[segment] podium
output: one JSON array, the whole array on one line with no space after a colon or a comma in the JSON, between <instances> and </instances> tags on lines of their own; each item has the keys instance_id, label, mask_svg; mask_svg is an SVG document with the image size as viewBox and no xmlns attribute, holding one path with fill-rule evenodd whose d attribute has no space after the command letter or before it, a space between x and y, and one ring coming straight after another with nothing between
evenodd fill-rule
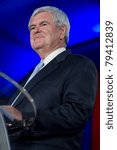
<instances>
[{"instance_id":1,"label":"podium","mask_svg":"<svg viewBox=\"0 0 117 150\"><path fill-rule=\"evenodd\" d=\"M30 118L27 119L29 120L24 120L21 122L15 122L17 123L12 125L14 126L11 126L11 131L15 133L17 133L25 129L27 130L33 123L35 120L37 112L35 102L31 96L27 91L25 88L26 87L23 87L18 83L10 77L4 73L2 72L0 72L0 77L1 77L7 81L15 86L20 92L13 102L12 102L11 106L14 106L14 104L17 100L20 95L20 94L24 94L25 98L26 96L26 101L31 103L29 103L33 109L32 108L33 116L31 114ZM3 111L2 110L3 114L2 114L0 110L0 150L11 150L10 146L9 137L9 132L7 132L5 121L3 115L4 115L9 119L12 121L15 119L7 112Z\"/></svg>"},{"instance_id":2,"label":"podium","mask_svg":"<svg viewBox=\"0 0 117 150\"><path fill-rule=\"evenodd\" d=\"M10 145L7 131L6 126L4 120L4 119L1 113L0 114L0 150L11 150L10 147Z\"/></svg>"}]
</instances>

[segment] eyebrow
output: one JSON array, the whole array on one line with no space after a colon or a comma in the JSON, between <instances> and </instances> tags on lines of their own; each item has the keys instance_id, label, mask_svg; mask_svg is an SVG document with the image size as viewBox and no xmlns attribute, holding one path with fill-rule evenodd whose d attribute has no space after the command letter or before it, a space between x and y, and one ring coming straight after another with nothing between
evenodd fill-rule
<instances>
[{"instance_id":1,"label":"eyebrow","mask_svg":"<svg viewBox=\"0 0 117 150\"><path fill-rule=\"evenodd\" d=\"M50 23L46 20L44 20L38 24L40 24L40 25L44 23L48 23L48 24Z\"/></svg>"},{"instance_id":2,"label":"eyebrow","mask_svg":"<svg viewBox=\"0 0 117 150\"><path fill-rule=\"evenodd\" d=\"M39 25L40 25L44 23L50 24L48 21L44 20L39 23ZM37 25L33 24L29 26L29 29L31 29L31 28L36 26Z\"/></svg>"}]
</instances>

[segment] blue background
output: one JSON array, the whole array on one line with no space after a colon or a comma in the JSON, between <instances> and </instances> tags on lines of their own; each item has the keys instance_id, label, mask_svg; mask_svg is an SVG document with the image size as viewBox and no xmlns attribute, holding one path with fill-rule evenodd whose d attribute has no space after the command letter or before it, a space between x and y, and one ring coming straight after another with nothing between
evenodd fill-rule
<instances>
[{"instance_id":1,"label":"blue background","mask_svg":"<svg viewBox=\"0 0 117 150\"><path fill-rule=\"evenodd\" d=\"M31 15L34 9L38 7L48 5L55 6L65 11L69 18L71 25L70 37L68 47L73 53L82 54L88 57L93 60L99 73L100 67L100 0L17 0L1 0L0 3L0 71L1 71L7 74L15 80L19 82L29 73L39 61L40 59L35 52L31 49L29 35L28 26L28 22ZM93 116L92 116L85 130L83 144L83 150L98 150L97 147L99 147L99 137L94 137L92 131L93 126L94 128L93 132L96 132L95 127L96 121L93 121ZM12 85L0 78L0 93L1 103L6 102L12 93ZM94 112L99 119L99 92L96 100L96 104ZM93 143L97 144L94 149ZM99 131L99 125L98 127L98 133ZM96 140L91 138L96 138Z\"/></svg>"}]
</instances>

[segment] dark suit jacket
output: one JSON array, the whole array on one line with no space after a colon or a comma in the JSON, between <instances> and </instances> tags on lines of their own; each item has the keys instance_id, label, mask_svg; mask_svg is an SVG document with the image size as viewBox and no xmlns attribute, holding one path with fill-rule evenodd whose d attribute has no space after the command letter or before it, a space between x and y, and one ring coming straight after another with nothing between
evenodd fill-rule
<instances>
[{"instance_id":1,"label":"dark suit jacket","mask_svg":"<svg viewBox=\"0 0 117 150\"><path fill-rule=\"evenodd\" d=\"M49 150L49 146L51 150L59 149L70 150L80 150L80 143L82 132L91 113L94 105L96 95L97 85L97 74L95 66L92 61L85 57L84 56L74 55L68 50L61 53L48 64L27 84L26 89L31 95L35 101L37 109L37 116L35 121L32 126L28 131L29 132L24 133L20 140L24 142L26 147L30 148L29 144L32 145L32 150ZM32 110L27 103L24 96L21 95L17 101L15 105L23 114L26 114ZM39 147L45 144L46 148Z\"/></svg>"}]
</instances>

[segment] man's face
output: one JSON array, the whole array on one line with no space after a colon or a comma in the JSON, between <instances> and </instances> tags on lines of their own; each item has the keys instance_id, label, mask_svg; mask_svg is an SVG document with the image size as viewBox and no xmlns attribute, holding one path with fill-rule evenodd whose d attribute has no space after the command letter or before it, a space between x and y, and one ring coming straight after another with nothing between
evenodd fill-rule
<instances>
[{"instance_id":1,"label":"man's face","mask_svg":"<svg viewBox=\"0 0 117 150\"><path fill-rule=\"evenodd\" d=\"M35 16L31 18L30 27L30 40L32 48L36 51L38 51L42 50L47 52L48 50L48 52L54 49L58 48L58 45L59 47L61 42L63 43L66 30L61 28L57 27L53 20L53 15L51 13L47 12L42 12L40 13Z\"/></svg>"}]
</instances>

